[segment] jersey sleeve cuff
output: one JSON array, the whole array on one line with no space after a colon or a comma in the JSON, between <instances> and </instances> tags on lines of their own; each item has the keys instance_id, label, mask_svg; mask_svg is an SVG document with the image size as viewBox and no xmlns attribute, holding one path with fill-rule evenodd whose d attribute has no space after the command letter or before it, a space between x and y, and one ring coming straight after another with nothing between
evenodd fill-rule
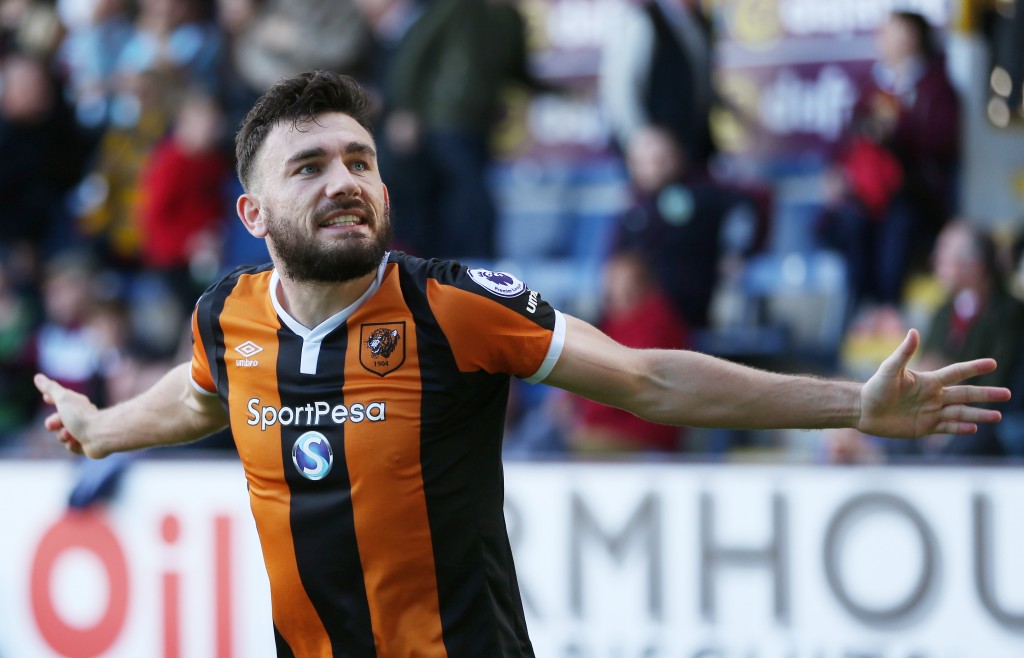
<instances>
[{"instance_id":1,"label":"jersey sleeve cuff","mask_svg":"<svg viewBox=\"0 0 1024 658\"><path fill-rule=\"evenodd\" d=\"M543 381L551 372L557 362L564 346L566 331L566 321L561 311L555 310L555 326L552 334L552 338L546 355L540 366L534 374L524 380L528 383L533 384Z\"/></svg>"},{"instance_id":2,"label":"jersey sleeve cuff","mask_svg":"<svg viewBox=\"0 0 1024 658\"><path fill-rule=\"evenodd\" d=\"M194 389L201 394L206 396L213 397L217 396L218 393L209 391L204 388L190 375L190 381Z\"/></svg>"}]
</instances>

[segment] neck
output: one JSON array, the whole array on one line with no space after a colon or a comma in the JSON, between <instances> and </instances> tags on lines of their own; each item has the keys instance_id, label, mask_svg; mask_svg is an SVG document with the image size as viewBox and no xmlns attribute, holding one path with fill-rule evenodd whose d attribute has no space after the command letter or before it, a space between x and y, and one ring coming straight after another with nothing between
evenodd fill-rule
<instances>
[{"instance_id":1,"label":"neck","mask_svg":"<svg viewBox=\"0 0 1024 658\"><path fill-rule=\"evenodd\" d=\"M355 303L371 286L377 275L377 269L364 276L349 281L333 283L321 282L297 282L285 276L279 268L280 285L278 291L278 300L286 312L304 326L311 329Z\"/></svg>"}]
</instances>

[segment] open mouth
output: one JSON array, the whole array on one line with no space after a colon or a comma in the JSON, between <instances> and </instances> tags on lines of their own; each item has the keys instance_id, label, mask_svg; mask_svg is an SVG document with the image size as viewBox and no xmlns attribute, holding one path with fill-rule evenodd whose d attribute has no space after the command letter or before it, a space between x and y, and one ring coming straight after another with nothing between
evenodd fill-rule
<instances>
[{"instance_id":1,"label":"open mouth","mask_svg":"<svg viewBox=\"0 0 1024 658\"><path fill-rule=\"evenodd\" d=\"M352 214L338 214L330 217L319 222L318 226L322 228L345 227L351 227L366 224L365 218Z\"/></svg>"}]
</instances>

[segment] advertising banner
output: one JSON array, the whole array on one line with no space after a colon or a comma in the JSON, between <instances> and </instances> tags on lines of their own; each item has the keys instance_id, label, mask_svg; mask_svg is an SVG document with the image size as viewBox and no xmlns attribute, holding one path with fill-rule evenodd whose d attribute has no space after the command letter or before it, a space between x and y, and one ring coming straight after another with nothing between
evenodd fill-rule
<instances>
[{"instance_id":1,"label":"advertising banner","mask_svg":"<svg viewBox=\"0 0 1024 658\"><path fill-rule=\"evenodd\" d=\"M1014 469L765 467L622 464L511 463L506 470L506 515L531 635L539 658L1018 658L1024 650L1024 518L1019 503L1024 495L1024 479ZM67 513L66 498L75 473L66 463L12 462L0 463L0 528L0 658L271 658L274 654L268 587L240 467L232 462L142 462L132 465L113 503L89 512Z\"/></svg>"}]
</instances>

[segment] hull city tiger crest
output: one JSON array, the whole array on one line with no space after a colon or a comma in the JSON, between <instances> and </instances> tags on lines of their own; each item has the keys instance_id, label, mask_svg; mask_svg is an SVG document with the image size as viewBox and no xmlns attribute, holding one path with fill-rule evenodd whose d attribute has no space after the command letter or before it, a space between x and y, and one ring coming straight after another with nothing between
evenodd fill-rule
<instances>
[{"instance_id":1,"label":"hull city tiger crest","mask_svg":"<svg viewBox=\"0 0 1024 658\"><path fill-rule=\"evenodd\" d=\"M382 377L399 368L405 362L405 322L394 322L390 323L376 323L362 324L360 330L360 363L365 369Z\"/></svg>"}]
</instances>

